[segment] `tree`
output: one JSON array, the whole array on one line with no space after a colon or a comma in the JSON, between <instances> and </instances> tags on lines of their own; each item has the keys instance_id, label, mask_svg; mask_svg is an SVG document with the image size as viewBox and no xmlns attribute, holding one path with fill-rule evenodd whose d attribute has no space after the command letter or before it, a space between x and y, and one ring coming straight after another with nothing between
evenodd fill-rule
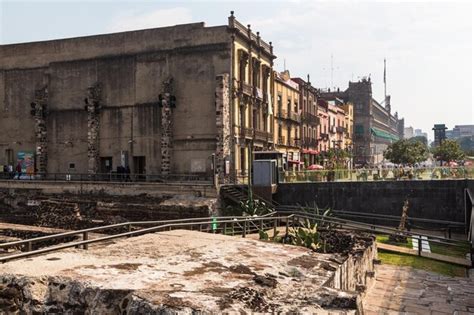
<instances>
[{"instance_id":1,"label":"tree","mask_svg":"<svg viewBox=\"0 0 474 315\"><path fill-rule=\"evenodd\" d=\"M460 160L464 158L464 153L461 149L461 148L459 144L456 140L447 139L442 141L441 145L433 149L433 156L439 161L447 161L445 162Z\"/></svg>"},{"instance_id":2,"label":"tree","mask_svg":"<svg viewBox=\"0 0 474 315\"><path fill-rule=\"evenodd\" d=\"M428 157L428 150L426 145L419 141L414 141L403 139L389 145L387 149L385 150L384 155L385 158L396 164L412 164L419 163L425 161Z\"/></svg>"},{"instance_id":3,"label":"tree","mask_svg":"<svg viewBox=\"0 0 474 315\"><path fill-rule=\"evenodd\" d=\"M457 140L461 148L467 156L468 155L474 155L474 136L466 136L458 139Z\"/></svg>"},{"instance_id":4,"label":"tree","mask_svg":"<svg viewBox=\"0 0 474 315\"><path fill-rule=\"evenodd\" d=\"M413 137L408 140L411 142L415 142L417 141L422 143L426 146L428 145L428 141L426 137L422 136L415 136L417 137Z\"/></svg>"}]
</instances>

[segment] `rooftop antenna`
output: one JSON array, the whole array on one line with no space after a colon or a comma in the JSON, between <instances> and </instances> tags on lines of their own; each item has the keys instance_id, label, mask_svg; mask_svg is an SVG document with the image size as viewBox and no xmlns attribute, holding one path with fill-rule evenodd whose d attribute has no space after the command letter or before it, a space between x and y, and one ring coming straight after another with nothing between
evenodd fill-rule
<instances>
[{"instance_id":1,"label":"rooftop antenna","mask_svg":"<svg viewBox=\"0 0 474 315\"><path fill-rule=\"evenodd\" d=\"M333 87L333 74L334 70L333 65L333 54L331 54L331 87Z\"/></svg>"},{"instance_id":2,"label":"rooftop antenna","mask_svg":"<svg viewBox=\"0 0 474 315\"><path fill-rule=\"evenodd\" d=\"M386 85L386 60L384 57L384 72L383 76L384 88L384 98L385 100L387 96Z\"/></svg>"}]
</instances>

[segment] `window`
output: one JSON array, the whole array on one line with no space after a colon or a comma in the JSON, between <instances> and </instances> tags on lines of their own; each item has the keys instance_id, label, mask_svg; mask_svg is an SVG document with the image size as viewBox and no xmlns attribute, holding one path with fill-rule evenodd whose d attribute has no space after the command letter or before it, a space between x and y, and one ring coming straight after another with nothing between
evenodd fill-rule
<instances>
[{"instance_id":1,"label":"window","mask_svg":"<svg viewBox=\"0 0 474 315\"><path fill-rule=\"evenodd\" d=\"M282 97L283 96L279 95L278 94L277 99L278 113L281 114L282 110Z\"/></svg>"},{"instance_id":2,"label":"window","mask_svg":"<svg viewBox=\"0 0 474 315\"><path fill-rule=\"evenodd\" d=\"M69 170L74 170L75 168L75 163L69 163Z\"/></svg>"},{"instance_id":3,"label":"window","mask_svg":"<svg viewBox=\"0 0 474 315\"><path fill-rule=\"evenodd\" d=\"M355 133L356 135L360 135L364 134L364 126L360 124L356 124L355 127Z\"/></svg>"},{"instance_id":4,"label":"window","mask_svg":"<svg viewBox=\"0 0 474 315\"><path fill-rule=\"evenodd\" d=\"M13 154L13 150L11 149L6 149L5 152L5 161L7 165L13 165L14 163Z\"/></svg>"},{"instance_id":5,"label":"window","mask_svg":"<svg viewBox=\"0 0 474 315\"><path fill-rule=\"evenodd\" d=\"M292 101L291 98L288 98L287 103L287 107L288 115L291 111L291 105Z\"/></svg>"}]
</instances>

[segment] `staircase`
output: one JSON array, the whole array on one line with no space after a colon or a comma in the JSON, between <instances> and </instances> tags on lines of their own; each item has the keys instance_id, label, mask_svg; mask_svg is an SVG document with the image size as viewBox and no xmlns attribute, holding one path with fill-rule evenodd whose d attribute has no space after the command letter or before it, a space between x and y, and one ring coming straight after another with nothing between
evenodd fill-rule
<instances>
[{"instance_id":1,"label":"staircase","mask_svg":"<svg viewBox=\"0 0 474 315\"><path fill-rule=\"evenodd\" d=\"M220 187L220 194L221 198L237 205L241 202L245 202L247 200L248 196L247 190L242 187L243 186L235 185L225 185Z\"/></svg>"},{"instance_id":2,"label":"staircase","mask_svg":"<svg viewBox=\"0 0 474 315\"><path fill-rule=\"evenodd\" d=\"M245 202L248 198L248 190L247 186L241 185L225 185L220 187L220 195L223 200L239 205L241 202ZM253 193L253 200L259 200L263 202L269 206L274 211L278 205L275 201L271 201L267 200L260 196Z\"/></svg>"}]
</instances>

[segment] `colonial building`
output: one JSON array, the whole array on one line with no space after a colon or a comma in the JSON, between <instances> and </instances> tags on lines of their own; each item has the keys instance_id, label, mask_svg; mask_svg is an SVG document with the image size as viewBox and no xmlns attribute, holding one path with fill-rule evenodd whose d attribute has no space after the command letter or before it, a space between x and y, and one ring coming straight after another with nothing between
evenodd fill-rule
<instances>
[{"instance_id":1,"label":"colonial building","mask_svg":"<svg viewBox=\"0 0 474 315\"><path fill-rule=\"evenodd\" d=\"M274 93L275 97L274 108L275 112L274 129L274 133L275 149L283 153L283 158L286 165L286 169L291 169L295 170L300 168L300 149L301 145L300 128L301 119L299 103L300 98L299 89L299 84L291 80L288 70L281 73L274 71Z\"/></svg>"},{"instance_id":2,"label":"colonial building","mask_svg":"<svg viewBox=\"0 0 474 315\"><path fill-rule=\"evenodd\" d=\"M329 134L329 122L328 103L326 100L319 98L318 101L318 116L320 124L319 123L318 129L317 136L319 152L325 152L330 149Z\"/></svg>"},{"instance_id":3,"label":"colonial building","mask_svg":"<svg viewBox=\"0 0 474 315\"><path fill-rule=\"evenodd\" d=\"M301 147L300 154L305 166L308 166L316 163L316 158L319 153L318 148L318 130L317 130L319 123L317 99L318 100L318 90L312 86L309 79L309 74L306 82L300 78L291 79L299 85L299 92L300 98L299 102L301 111L301 123L300 127L301 143Z\"/></svg>"},{"instance_id":4,"label":"colonial building","mask_svg":"<svg viewBox=\"0 0 474 315\"><path fill-rule=\"evenodd\" d=\"M325 98L337 97L347 102L351 102L354 106L354 128L353 147L354 163L361 164L376 164L383 161L383 153L389 144L403 137L404 120L398 118L398 113L392 114L390 100L390 96L387 96L383 106L372 97L371 80L365 78L357 82L349 82L349 86L345 91L325 92L320 95Z\"/></svg>"},{"instance_id":5,"label":"colonial building","mask_svg":"<svg viewBox=\"0 0 474 315\"><path fill-rule=\"evenodd\" d=\"M272 46L261 39L259 32L253 34L249 24L246 28L232 16L229 19L229 24L233 29L232 43L233 67L232 71L233 75L233 103L233 140L234 164L237 176L247 177L253 151L262 151L274 148L273 127L273 61L274 57Z\"/></svg>"},{"instance_id":6,"label":"colonial building","mask_svg":"<svg viewBox=\"0 0 474 315\"><path fill-rule=\"evenodd\" d=\"M28 153L36 161L32 170L43 173L105 173L116 171L118 167L129 168L132 174L212 174L212 160L216 160L215 171L221 175L221 181L227 181L232 173L246 174L250 150L265 150L272 146L274 139L270 134L273 123L272 114L272 66L274 57L272 46L251 30L237 21L232 12L227 25L207 27L202 23L197 23L103 35L0 46L0 164L15 164Z\"/></svg>"},{"instance_id":7,"label":"colonial building","mask_svg":"<svg viewBox=\"0 0 474 315\"><path fill-rule=\"evenodd\" d=\"M353 114L353 104L350 102L345 102L342 106L343 109L345 113L345 126L346 130L344 142L344 147L350 152L352 152L353 140L354 117Z\"/></svg>"}]
</instances>

